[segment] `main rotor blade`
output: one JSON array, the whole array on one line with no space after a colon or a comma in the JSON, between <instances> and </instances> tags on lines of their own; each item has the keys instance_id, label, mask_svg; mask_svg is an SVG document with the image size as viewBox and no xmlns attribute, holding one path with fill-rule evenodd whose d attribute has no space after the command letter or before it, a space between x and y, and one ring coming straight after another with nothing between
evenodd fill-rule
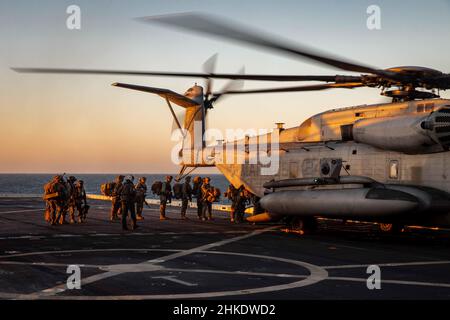
<instances>
[{"instance_id":1,"label":"main rotor blade","mask_svg":"<svg viewBox=\"0 0 450 320\"><path fill-rule=\"evenodd\" d=\"M266 93L289 92L313 91L323 90L337 88L344 88L349 89L361 87L365 87L364 83L356 82L354 83L337 83L323 84L307 86L287 87L280 88L258 89L251 90L235 91L228 91L223 94L245 94Z\"/></svg>"},{"instance_id":2,"label":"main rotor blade","mask_svg":"<svg viewBox=\"0 0 450 320\"><path fill-rule=\"evenodd\" d=\"M331 55L320 53L316 50L277 39L259 30L253 30L247 26L237 24L236 22L229 22L221 18L214 16L208 16L197 13L185 13L183 14L178 14L146 17L138 18L139 21L150 23L157 23L173 27L190 30L197 33L201 33L258 46L296 56L305 58L330 66L347 71L363 73L375 74L386 77L391 76L398 78L394 73L383 70L379 70L353 62L339 58L332 57Z\"/></svg>"},{"instance_id":3,"label":"main rotor blade","mask_svg":"<svg viewBox=\"0 0 450 320\"><path fill-rule=\"evenodd\" d=\"M112 86L124 88L139 91L156 94L163 98L168 100L178 105L186 108L189 107L197 106L199 105L196 101L192 100L187 97L172 91L168 89L162 88L150 87L130 84L120 83L113 83Z\"/></svg>"},{"instance_id":4,"label":"main rotor blade","mask_svg":"<svg viewBox=\"0 0 450 320\"><path fill-rule=\"evenodd\" d=\"M430 81L435 87L441 89L441 90L445 90L450 89L450 74L445 74L443 75Z\"/></svg>"},{"instance_id":5,"label":"main rotor blade","mask_svg":"<svg viewBox=\"0 0 450 320\"><path fill-rule=\"evenodd\" d=\"M203 65L203 69L206 74L210 74L210 75L214 73L216 67L217 59L218 54L216 53L207 60ZM206 85L206 90L205 95L206 99L208 99L212 92L212 88L213 82L212 78L207 78Z\"/></svg>"},{"instance_id":6,"label":"main rotor blade","mask_svg":"<svg viewBox=\"0 0 450 320\"><path fill-rule=\"evenodd\" d=\"M139 76L152 76L175 77L210 78L220 79L243 80L268 81L316 81L333 82L337 81L336 78L348 78L348 81L358 81L359 77L347 76L325 75L275 75L253 74L249 74L243 75L239 74L217 73L206 73L184 72L165 72L143 71L111 70L91 69L78 69L56 68L11 68L13 70L20 73L62 74L82 74L105 75L116 75Z\"/></svg>"},{"instance_id":7,"label":"main rotor blade","mask_svg":"<svg viewBox=\"0 0 450 320\"><path fill-rule=\"evenodd\" d=\"M244 85L244 81L240 79L238 80L230 80L222 89L219 93L214 94L212 98L211 99L211 103L214 103L225 96L228 92L233 91L237 91L242 89ZM244 74L245 72L245 67L243 67L239 70L238 74Z\"/></svg>"}]
</instances>

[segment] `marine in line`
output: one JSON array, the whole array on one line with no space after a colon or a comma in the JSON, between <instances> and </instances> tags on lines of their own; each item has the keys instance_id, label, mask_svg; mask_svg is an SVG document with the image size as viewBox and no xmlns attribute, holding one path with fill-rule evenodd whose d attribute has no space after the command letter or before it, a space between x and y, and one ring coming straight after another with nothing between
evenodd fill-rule
<instances>
[{"instance_id":1,"label":"marine in line","mask_svg":"<svg viewBox=\"0 0 450 320\"><path fill-rule=\"evenodd\" d=\"M158 196L160 201L160 221L167 220L166 211L167 204L171 203L173 198L181 200L181 219L187 219L187 210L194 197L197 204L197 215L201 221L213 220L212 204L219 201L221 193L219 189L211 185L211 179L207 177L195 177L191 185L191 177L187 176L182 183L176 183L172 186L173 177L168 174L164 182L158 181L154 182L151 187L152 193ZM88 212L90 207L87 202L87 197L83 180L78 180L73 175L64 180L64 175L57 175L44 186L45 214L45 220L52 225L67 224L66 217L68 212L71 224L86 222ZM134 186L134 176L118 175L115 180L101 185L101 193L111 198L110 222L120 221L123 230L134 230L138 227L137 220L144 220L144 204L148 205L146 201L147 191L147 177L140 177ZM247 205L254 202L252 194L242 186L236 188L231 184L223 195L231 201L231 207L230 222L244 222L244 216ZM128 216L131 220L128 225Z\"/></svg>"}]
</instances>

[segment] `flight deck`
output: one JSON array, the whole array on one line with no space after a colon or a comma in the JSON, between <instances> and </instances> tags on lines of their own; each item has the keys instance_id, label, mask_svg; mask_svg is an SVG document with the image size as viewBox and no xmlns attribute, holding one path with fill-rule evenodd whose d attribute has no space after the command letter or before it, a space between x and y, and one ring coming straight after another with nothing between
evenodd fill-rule
<instances>
[{"instance_id":1,"label":"flight deck","mask_svg":"<svg viewBox=\"0 0 450 320\"><path fill-rule=\"evenodd\" d=\"M43 219L44 202L37 198L1 198L0 203L0 299L58 299L71 300L122 299L129 300L152 299L302 299L450 299L450 231L410 228L400 235L384 234L372 224L354 223L343 224L330 220L320 220L317 233L303 235L285 232L282 224L230 224L226 213L215 211L213 221L198 221L195 209L188 209L188 220L181 220L178 207L168 207L167 215L171 220L159 221L158 206L144 209L145 221L139 221L137 231L122 231L120 222L109 222L110 203L103 201L90 201L91 208L86 224L50 226ZM367 270L370 265L378 265L381 271L381 289L368 289L367 280L371 275ZM81 289L69 289L66 284L69 277L68 266L78 266L81 271Z\"/></svg>"}]
</instances>

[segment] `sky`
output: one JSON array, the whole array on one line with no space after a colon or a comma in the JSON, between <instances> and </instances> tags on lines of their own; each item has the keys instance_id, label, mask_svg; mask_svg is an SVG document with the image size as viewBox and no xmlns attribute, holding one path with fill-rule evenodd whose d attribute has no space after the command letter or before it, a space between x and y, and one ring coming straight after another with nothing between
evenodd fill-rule
<instances>
[{"instance_id":1,"label":"sky","mask_svg":"<svg viewBox=\"0 0 450 320\"><path fill-rule=\"evenodd\" d=\"M282 1L254 0L201 1L187 0L69 0L0 0L0 173L47 173L56 172L101 173L136 172L144 173L177 172L177 167L170 161L172 119L165 102L158 96L111 87L115 81L166 88L182 93L196 82L203 84L203 79L123 76L16 74L9 67L49 67L201 72L203 63L215 53L219 53L217 72L236 72L244 65L247 73L300 74L351 74L344 71L226 41L136 22L133 18L192 11L216 14L336 55L379 68L407 65L427 66L450 74L450 0L412 1L357 0L339 1L321 0L309 1L287 0ZM374 103L386 102L377 89L364 88L352 90L339 89L320 92L230 96L217 103L209 115L208 126L223 130L230 128L273 128L276 122L285 122L287 127L297 126L310 116L332 108ZM81 8L81 30L68 30L66 8L75 4ZM366 25L368 15L366 11L369 5L378 5L381 10L381 30L369 30ZM246 81L245 89L279 86L284 84ZM226 82L214 81L215 89L219 90ZM450 98L450 91L440 93L443 98Z\"/></svg>"}]
</instances>

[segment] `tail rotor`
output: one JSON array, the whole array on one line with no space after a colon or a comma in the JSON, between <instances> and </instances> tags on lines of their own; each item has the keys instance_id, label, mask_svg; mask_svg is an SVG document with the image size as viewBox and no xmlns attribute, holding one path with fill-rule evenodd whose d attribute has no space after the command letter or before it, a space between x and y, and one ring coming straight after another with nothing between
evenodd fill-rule
<instances>
[{"instance_id":1,"label":"tail rotor","mask_svg":"<svg viewBox=\"0 0 450 320\"><path fill-rule=\"evenodd\" d=\"M204 99L202 111L203 114L202 119L202 132L204 133L206 129L208 120L208 110L213 109L216 102L223 97L230 91L234 91L241 90L244 84L244 80L240 79L233 80L229 80L222 89L221 91L214 93L213 90L213 77L215 76L215 72L217 63L218 54L216 53L209 58L203 65L203 69L206 74L212 76L206 79L205 88ZM243 66L238 73L240 75L245 75L245 69ZM203 147L207 146L206 145L206 141L203 141Z\"/></svg>"},{"instance_id":2,"label":"tail rotor","mask_svg":"<svg viewBox=\"0 0 450 320\"><path fill-rule=\"evenodd\" d=\"M217 62L218 54L216 53L209 58L203 65L203 69L206 74L211 76L211 78L207 78L205 87L204 102L205 115L207 114L209 109L213 109L214 105L212 105L229 92L238 90L242 89L244 84L244 80L238 79L229 80L227 84L223 88L220 92L213 93L213 79L215 75L216 66ZM245 75L245 69L246 68L242 67L237 74L240 75Z\"/></svg>"}]
</instances>

